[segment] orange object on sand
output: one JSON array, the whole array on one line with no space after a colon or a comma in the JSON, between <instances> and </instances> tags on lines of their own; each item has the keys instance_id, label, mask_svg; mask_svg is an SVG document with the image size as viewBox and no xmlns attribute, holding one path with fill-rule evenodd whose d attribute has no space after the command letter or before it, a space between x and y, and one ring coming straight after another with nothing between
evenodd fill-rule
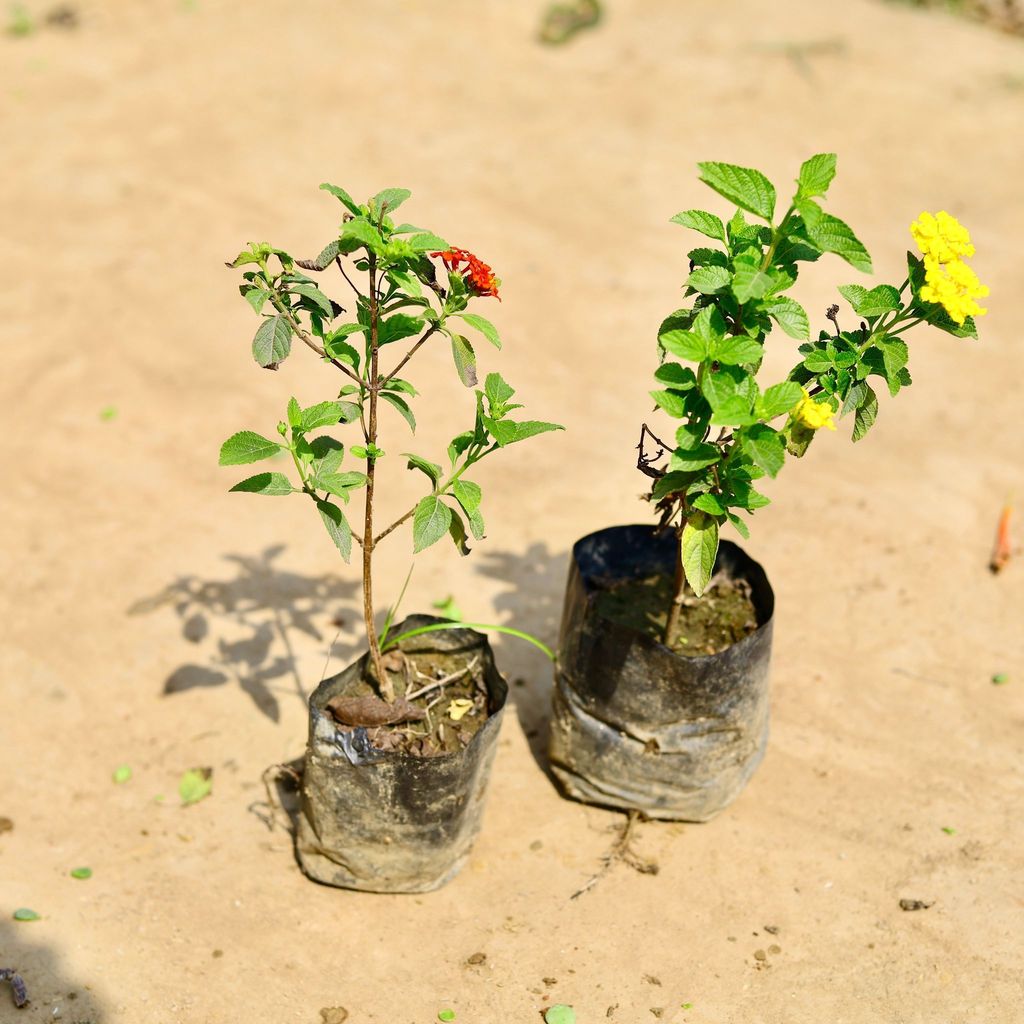
<instances>
[{"instance_id":1,"label":"orange object on sand","mask_svg":"<svg viewBox=\"0 0 1024 1024\"><path fill-rule=\"evenodd\" d=\"M1005 505L1002 511L997 530L996 540L989 566L993 573L998 573L1004 568L1010 559L1012 551L1010 531L1010 524L1013 512L1011 505Z\"/></svg>"}]
</instances>

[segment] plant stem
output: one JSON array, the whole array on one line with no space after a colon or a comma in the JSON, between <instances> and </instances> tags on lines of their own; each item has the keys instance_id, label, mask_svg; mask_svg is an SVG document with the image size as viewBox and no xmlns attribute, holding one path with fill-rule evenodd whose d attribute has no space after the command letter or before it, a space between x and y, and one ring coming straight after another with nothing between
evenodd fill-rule
<instances>
[{"instance_id":1,"label":"plant stem","mask_svg":"<svg viewBox=\"0 0 1024 1024\"><path fill-rule=\"evenodd\" d=\"M383 665L380 647L375 628L372 586L372 556L374 548L373 523L373 505L375 470L375 445L377 434L377 406L380 383L378 365L379 313L376 286L376 256L371 252L369 258L370 363L369 372L369 408L367 430L366 488L363 545L363 585L364 615L371 659L382 697L386 701L393 704L395 700L394 688Z\"/></svg>"},{"instance_id":2,"label":"plant stem","mask_svg":"<svg viewBox=\"0 0 1024 1024\"><path fill-rule=\"evenodd\" d=\"M682 529L677 531L676 542L676 563L673 587L673 596L667 618L664 634L663 642L666 646L671 648L673 638L678 629L678 626L686 583L682 552Z\"/></svg>"}]
</instances>

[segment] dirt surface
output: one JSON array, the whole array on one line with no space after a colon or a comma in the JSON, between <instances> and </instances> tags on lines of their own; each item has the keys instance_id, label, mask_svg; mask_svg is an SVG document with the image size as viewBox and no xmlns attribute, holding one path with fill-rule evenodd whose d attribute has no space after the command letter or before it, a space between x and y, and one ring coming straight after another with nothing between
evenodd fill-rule
<instances>
[{"instance_id":1,"label":"dirt surface","mask_svg":"<svg viewBox=\"0 0 1024 1024\"><path fill-rule=\"evenodd\" d=\"M749 587L738 587L729 580L708 589L702 599L685 598L678 622L669 646L678 653L693 656L712 654L722 651L757 628L756 611L749 595ZM673 597L673 580L669 576L655 575L618 583L604 591L597 597L597 608L604 617L663 641L668 613Z\"/></svg>"},{"instance_id":2,"label":"dirt surface","mask_svg":"<svg viewBox=\"0 0 1024 1024\"><path fill-rule=\"evenodd\" d=\"M14 824L0 835L0 965L23 974L33 1005L15 1012L0 988L0 1019L131 1024L317 1024L323 1008L345 1007L350 1024L426 1024L450 1006L459 1024L536 1021L543 1005L571 1003L583 1024L603 1020L754 1024L996 1024L1018 1021L1023 1000L1024 558L995 578L985 569L1001 503L1022 485L1020 266L1024 50L1020 41L959 19L863 0L730 1L610 0L603 22L560 49L535 43L541 3L306 0L301 4L81 2L78 29L0 38L1 220L6 271L1 384L5 422L0 670L0 815ZM563 421L570 430L518 446L478 473L490 536L464 561L437 545L416 568L404 611L454 595L469 618L507 622L554 639L569 545L600 526L645 520L633 446L649 404L657 323L676 306L691 240L669 216L712 199L693 174L698 158L756 164L784 183L810 152L841 153L828 208L852 223L875 257L881 280L899 280L908 224L923 209L949 208L971 227L991 298L980 344L920 331L911 340L914 388L882 406L879 423L863 444L830 434L767 488L777 503L756 516L749 550L769 571L777 595L773 734L765 764L733 807L707 826L639 825L633 844L659 875L616 868L576 901L569 898L598 870L622 817L561 800L541 765L551 668L534 649L500 637L495 644L513 687L482 836L466 872L442 892L415 898L366 896L316 887L299 874L287 835L260 821L261 771L302 751L306 693L359 649L356 585L303 502L226 493L233 475L215 465L219 442L238 428L272 431L291 392L305 404L325 397L321 368L299 351L276 375L257 370L248 353L254 320L223 264L251 239L313 254L331 233L338 207L316 185L330 179L363 196L393 184L413 189L408 215L481 254L503 279L503 302L487 309L506 337L505 351L480 355L518 387L531 415ZM437 452L473 413L441 348L425 357L413 379L442 412L420 426L416 451ZM828 259L803 274L796 296L818 315L855 273ZM411 546L408 536L381 550L380 609L403 584ZM182 771L212 765L213 795L184 809L175 794ZM396 459L386 479L397 511L420 491ZM404 423L387 419L383 448L407 449ZM782 337L768 359L782 372L794 346ZM18 907L36 909L41 921L13 922ZM112 783L117 765L131 765L131 781ZM933 904L907 914L901 898Z\"/></svg>"}]
</instances>

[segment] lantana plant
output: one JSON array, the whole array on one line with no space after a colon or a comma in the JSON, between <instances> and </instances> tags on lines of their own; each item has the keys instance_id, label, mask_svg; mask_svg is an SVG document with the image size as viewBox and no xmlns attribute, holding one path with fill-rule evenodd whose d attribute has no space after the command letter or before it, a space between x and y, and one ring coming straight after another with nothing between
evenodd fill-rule
<instances>
[{"instance_id":1,"label":"lantana plant","mask_svg":"<svg viewBox=\"0 0 1024 1024\"><path fill-rule=\"evenodd\" d=\"M717 555L720 528L728 522L746 539L749 530L742 516L770 504L754 482L779 474L787 453L801 458L820 429L835 430L834 418L853 415L852 440L861 440L876 420L879 404L873 381L878 377L893 396L909 385L907 331L924 322L957 337L977 338L974 317L985 312L976 302L989 293L964 260L975 253L967 231L949 213L922 213L910 228L921 254L907 253L908 275L900 286L848 284L838 289L853 313L841 316L838 304L826 311L830 326L812 339L808 312L787 293L797 281L799 265L833 252L862 273L873 271L868 252L847 224L823 210L821 203L835 175L836 155L819 153L802 164L793 198L779 217L773 183L755 169L714 162L699 163L700 179L737 208L727 222L704 210L685 210L671 219L710 238L714 244L691 249L685 291L688 305L672 313L659 327L658 389L651 393L658 407L678 422L672 442L661 441L645 423L640 436L638 468L656 479L649 496L660 514L662 527L675 529L679 540L674 599L666 624L666 643L675 633L687 581L698 598L708 586ZM799 360L783 381L760 381L766 339L776 327L799 342ZM667 465L654 465L667 454Z\"/></svg>"},{"instance_id":2,"label":"lantana plant","mask_svg":"<svg viewBox=\"0 0 1024 1024\"><path fill-rule=\"evenodd\" d=\"M494 324L468 307L481 298L499 299L500 281L485 262L428 231L391 217L410 196L408 189L388 188L359 205L338 186L322 184L345 208L337 234L314 260L298 260L267 243L253 244L228 266L244 269L240 293L261 318L251 349L258 366L275 371L290 354L294 337L342 377L326 399L305 407L292 397L274 439L246 429L231 436L220 449L221 466L253 463L287 454L295 476L271 470L246 478L230 489L270 496L301 494L312 502L329 537L347 562L354 542L361 548L363 607L372 669L383 700L395 703L394 687L381 661L382 641L374 625L373 554L383 540L411 520L413 554L421 551L448 535L462 554L468 553L468 537L483 538L482 488L464 475L486 456L511 444L562 427L549 422L515 419L514 389L497 373L490 373L478 389L476 353L463 331L469 327L498 349L502 344ZM407 467L425 475L430 490L421 500L380 530L376 525L378 469L386 454L380 443L380 412L389 407L414 433L416 421L411 402L419 393L403 372L421 347L444 338L450 344L455 370L463 386L475 389L475 413L471 427L452 438L443 465L416 453L402 453ZM333 268L351 294L347 307L330 297L307 272L319 274ZM344 469L346 446L332 431L347 425L357 434L347 453L362 462L361 469ZM359 490L363 493L362 523L354 533L344 509ZM382 362L395 348L402 351L385 367Z\"/></svg>"}]
</instances>

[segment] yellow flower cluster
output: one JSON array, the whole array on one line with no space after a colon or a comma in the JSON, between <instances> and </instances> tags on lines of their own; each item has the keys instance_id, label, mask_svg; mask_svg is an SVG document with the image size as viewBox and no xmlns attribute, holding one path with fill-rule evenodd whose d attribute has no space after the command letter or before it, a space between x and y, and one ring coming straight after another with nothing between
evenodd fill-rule
<instances>
[{"instance_id":1,"label":"yellow flower cluster","mask_svg":"<svg viewBox=\"0 0 1024 1024\"><path fill-rule=\"evenodd\" d=\"M964 261L964 257L974 256L975 250L968 232L957 220L944 210L935 215L924 211L911 226L910 230L924 257L925 283L920 292L923 301L940 304L957 324L963 324L967 317L983 315L988 311L978 305L977 299L987 297L989 289L981 284L976 274Z\"/></svg>"},{"instance_id":2,"label":"yellow flower cluster","mask_svg":"<svg viewBox=\"0 0 1024 1024\"><path fill-rule=\"evenodd\" d=\"M806 389L803 389L803 397L791 411L791 415L795 422L812 430L816 430L823 427L835 432L836 428L833 419L835 413L831 406L828 402L817 402L810 395Z\"/></svg>"}]
</instances>

